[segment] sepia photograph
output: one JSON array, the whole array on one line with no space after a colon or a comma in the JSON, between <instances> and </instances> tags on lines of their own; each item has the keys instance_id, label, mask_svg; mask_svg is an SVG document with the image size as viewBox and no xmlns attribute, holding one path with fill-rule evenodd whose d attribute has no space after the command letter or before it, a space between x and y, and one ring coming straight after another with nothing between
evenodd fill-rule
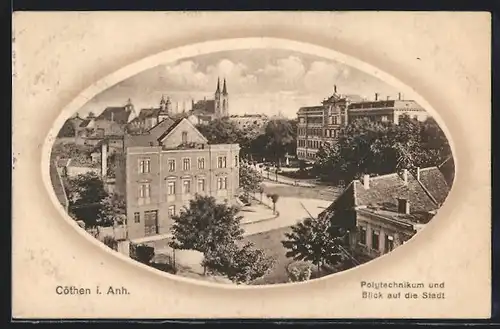
<instances>
[{"instance_id":1,"label":"sepia photograph","mask_svg":"<svg viewBox=\"0 0 500 329\"><path fill-rule=\"evenodd\" d=\"M215 12L203 11L176 12L18 12L13 15L12 62L13 99L12 186L12 319L21 321L110 319L120 321L182 319L458 319L487 318L491 315L491 89L490 68L491 18L488 13L347 11L343 12Z\"/></svg>"},{"instance_id":2,"label":"sepia photograph","mask_svg":"<svg viewBox=\"0 0 500 329\"><path fill-rule=\"evenodd\" d=\"M95 96L63 123L52 146L50 164L51 182L60 204L81 229L115 251L154 268L174 275L222 284L245 285L265 285L291 283L316 279L350 269L389 253L406 242L426 226L439 211L453 185L454 159L447 137L431 114L415 100L378 78L343 63L305 53L274 48L220 51L161 64L124 80Z\"/></svg>"}]
</instances>

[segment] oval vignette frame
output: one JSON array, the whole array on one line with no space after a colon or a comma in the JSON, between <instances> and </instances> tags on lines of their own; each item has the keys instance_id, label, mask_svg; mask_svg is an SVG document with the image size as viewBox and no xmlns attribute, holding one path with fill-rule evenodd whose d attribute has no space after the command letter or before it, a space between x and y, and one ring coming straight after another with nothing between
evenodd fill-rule
<instances>
[{"instance_id":1,"label":"oval vignette frame","mask_svg":"<svg viewBox=\"0 0 500 329\"><path fill-rule=\"evenodd\" d=\"M459 163L456 162L454 144L446 125L433 107L410 87L391 75L382 71L370 64L326 47L290 39L270 37L247 37L243 38L217 39L173 48L145 58L118 70L92 84L82 92L64 108L53 124L43 143L41 167L42 179L52 201L67 224L72 225L79 234L87 240L111 255L119 258L130 265L142 268L161 277L201 286L226 289L264 289L281 288L298 285L303 285L322 280L326 280L341 276L371 265L379 260L389 257L396 252L403 252L417 237L421 237L423 232L427 231L428 226L416 233L408 242L392 251L368 262L346 270L308 281L288 283L257 285L235 285L220 283L215 283L183 277L161 271L140 263L118 252L112 250L80 228L58 202L50 177L50 155L56 136L66 120L75 113L91 99L112 86L146 70L162 64L171 63L181 59L223 51L254 49L277 49L293 51L317 56L353 67L373 76L402 91L421 105L436 121L448 140L455 165L455 178L443 206L447 203L456 181ZM436 217L440 217L439 211L430 222L437 221Z\"/></svg>"}]
</instances>

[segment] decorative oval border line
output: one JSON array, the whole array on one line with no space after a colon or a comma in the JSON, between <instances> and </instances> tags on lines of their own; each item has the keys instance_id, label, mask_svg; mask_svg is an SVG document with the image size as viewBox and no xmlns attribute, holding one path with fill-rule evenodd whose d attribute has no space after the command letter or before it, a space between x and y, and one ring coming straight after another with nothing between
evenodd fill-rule
<instances>
[{"instance_id":1,"label":"decorative oval border line","mask_svg":"<svg viewBox=\"0 0 500 329\"><path fill-rule=\"evenodd\" d=\"M183 59L217 52L226 51L254 49L276 49L293 51L317 56L356 68L383 81L393 87L397 88L417 102L434 118L444 133L449 143L455 164L455 176L456 178L458 165L454 156L455 148L446 125L431 105L411 88L393 76L365 62L323 46L290 39L271 37L246 37L240 38L222 39L197 43L170 49L143 59L125 67L99 80L87 88L65 107L54 122L51 129L45 139L42 149L41 171L43 180L51 200L67 223L73 226L80 235L109 254L120 259L133 266L139 267L161 277L175 280L185 283L214 288L237 290L258 289L275 289L309 284L322 280L348 275L353 271L358 270L374 263L375 259L350 269L308 281L302 282L260 285L236 285L203 281L163 272L138 262L118 252L112 250L80 228L76 222L71 218L60 204L56 196L50 177L50 157L55 138L66 120L75 113L94 97L109 88L135 75L159 65L170 63ZM424 229L418 232L406 243L396 249L408 247L417 235L426 230ZM386 258L397 250L376 258ZM451 192L453 187L451 187L448 196Z\"/></svg>"}]
</instances>

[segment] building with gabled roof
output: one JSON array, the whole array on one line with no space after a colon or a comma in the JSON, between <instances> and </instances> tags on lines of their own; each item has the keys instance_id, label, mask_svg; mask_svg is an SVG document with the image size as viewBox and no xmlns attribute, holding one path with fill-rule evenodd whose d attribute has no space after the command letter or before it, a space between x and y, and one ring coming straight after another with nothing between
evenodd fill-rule
<instances>
[{"instance_id":1,"label":"building with gabled roof","mask_svg":"<svg viewBox=\"0 0 500 329\"><path fill-rule=\"evenodd\" d=\"M115 177L115 193L125 196L127 211L127 229L128 239L152 238L159 235L169 235L173 216L179 214L196 194L212 196L219 202L235 204L239 187L239 152L240 148L238 144L208 144L207 140L186 117L175 120L165 119L141 134L127 134L124 138L124 153L118 156Z\"/></svg>"},{"instance_id":2,"label":"building with gabled roof","mask_svg":"<svg viewBox=\"0 0 500 329\"><path fill-rule=\"evenodd\" d=\"M332 225L340 227L349 232L349 244L352 254L361 261L366 261L391 251L408 240L431 220L446 199L451 187L447 182L444 173L437 167L428 167L411 171L407 170L397 173L371 177L367 175L363 176L362 180L354 180L346 187L341 195L326 209L319 216L330 220Z\"/></svg>"}]
</instances>

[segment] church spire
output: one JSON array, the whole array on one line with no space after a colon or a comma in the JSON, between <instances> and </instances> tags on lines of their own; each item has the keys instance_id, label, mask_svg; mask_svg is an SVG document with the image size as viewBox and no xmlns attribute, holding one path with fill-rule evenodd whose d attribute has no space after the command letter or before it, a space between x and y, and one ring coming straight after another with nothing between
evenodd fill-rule
<instances>
[{"instance_id":1,"label":"church spire","mask_svg":"<svg viewBox=\"0 0 500 329\"><path fill-rule=\"evenodd\" d=\"M220 79L218 76L217 85L216 94L219 94L220 92Z\"/></svg>"},{"instance_id":2,"label":"church spire","mask_svg":"<svg viewBox=\"0 0 500 329\"><path fill-rule=\"evenodd\" d=\"M228 94L226 84L226 80L224 77L223 88L223 92L222 90L223 95L227 95Z\"/></svg>"}]
</instances>

